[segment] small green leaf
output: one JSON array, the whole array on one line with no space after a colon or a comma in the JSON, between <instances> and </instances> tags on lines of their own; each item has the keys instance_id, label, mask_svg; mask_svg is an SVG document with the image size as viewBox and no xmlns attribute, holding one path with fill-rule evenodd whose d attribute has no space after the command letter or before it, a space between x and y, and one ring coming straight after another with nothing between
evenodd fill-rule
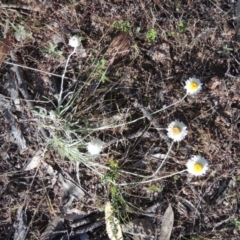
<instances>
[{"instance_id":1,"label":"small green leaf","mask_svg":"<svg viewBox=\"0 0 240 240\"><path fill-rule=\"evenodd\" d=\"M185 22L181 21L180 21L178 25L178 28L179 32L182 32L186 30L187 28L187 24Z\"/></svg>"},{"instance_id":2,"label":"small green leaf","mask_svg":"<svg viewBox=\"0 0 240 240\"><path fill-rule=\"evenodd\" d=\"M174 37L175 33L174 31L169 31L168 34L169 37Z\"/></svg>"},{"instance_id":3,"label":"small green leaf","mask_svg":"<svg viewBox=\"0 0 240 240\"><path fill-rule=\"evenodd\" d=\"M155 29L153 28L151 28L151 30L150 28L146 34L146 37L149 42L155 42L157 38L157 33Z\"/></svg>"},{"instance_id":4,"label":"small green leaf","mask_svg":"<svg viewBox=\"0 0 240 240\"><path fill-rule=\"evenodd\" d=\"M129 32L129 31L131 27L131 23L128 21L120 21L115 23L114 23L113 27L116 29L117 29L124 32Z\"/></svg>"},{"instance_id":5,"label":"small green leaf","mask_svg":"<svg viewBox=\"0 0 240 240\"><path fill-rule=\"evenodd\" d=\"M154 192L160 192L158 193L162 192L163 189L160 187L154 186L150 186L149 185L148 190Z\"/></svg>"},{"instance_id":6,"label":"small green leaf","mask_svg":"<svg viewBox=\"0 0 240 240\"><path fill-rule=\"evenodd\" d=\"M173 177L174 181L176 181L180 178L178 177L180 176L176 175Z\"/></svg>"}]
</instances>

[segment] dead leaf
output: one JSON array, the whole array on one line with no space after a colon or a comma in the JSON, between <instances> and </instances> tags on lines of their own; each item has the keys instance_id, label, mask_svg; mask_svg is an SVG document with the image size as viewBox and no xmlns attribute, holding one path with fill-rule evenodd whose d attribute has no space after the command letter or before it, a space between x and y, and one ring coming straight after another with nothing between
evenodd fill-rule
<instances>
[{"instance_id":1,"label":"dead leaf","mask_svg":"<svg viewBox=\"0 0 240 240\"><path fill-rule=\"evenodd\" d=\"M43 233L42 234L40 238L40 240L50 240L54 238L57 234L52 232L59 230L60 230L63 225L64 222L64 218L62 218L58 216L57 216L51 221L50 221L47 227Z\"/></svg>"},{"instance_id":2,"label":"dead leaf","mask_svg":"<svg viewBox=\"0 0 240 240\"><path fill-rule=\"evenodd\" d=\"M90 123L90 126L93 128L105 127L111 125L116 125L123 124L125 123L127 118L129 115L128 113L120 114L122 113L111 116L107 116L103 119L101 119L97 120L95 118L93 123ZM91 122L91 119L90 120Z\"/></svg>"},{"instance_id":3,"label":"dead leaf","mask_svg":"<svg viewBox=\"0 0 240 240\"><path fill-rule=\"evenodd\" d=\"M0 108L3 109L8 109L10 112L11 106L11 104L9 100L5 98L1 93L0 95Z\"/></svg>"},{"instance_id":4,"label":"dead leaf","mask_svg":"<svg viewBox=\"0 0 240 240\"><path fill-rule=\"evenodd\" d=\"M6 77L7 82L6 83L4 87L6 88L10 96L13 100L17 110L20 111L21 111L21 109L18 91L18 87L16 83L15 78L11 75L10 74L8 71L5 75Z\"/></svg>"},{"instance_id":5,"label":"dead leaf","mask_svg":"<svg viewBox=\"0 0 240 240\"><path fill-rule=\"evenodd\" d=\"M154 231L153 225L150 219L146 218L135 218L130 222L122 226L122 228L123 232L133 235L131 236L133 240L146 240L153 239L155 234L155 229Z\"/></svg>"},{"instance_id":6,"label":"dead leaf","mask_svg":"<svg viewBox=\"0 0 240 240\"><path fill-rule=\"evenodd\" d=\"M2 64L2 63L7 55L11 47L12 43L12 39L10 34L8 34L7 37L0 42L0 68Z\"/></svg>"},{"instance_id":7,"label":"dead leaf","mask_svg":"<svg viewBox=\"0 0 240 240\"><path fill-rule=\"evenodd\" d=\"M165 62L167 60L171 60L170 51L170 45L166 43L162 43L162 44L154 46L146 53L152 58L152 60L158 63L161 62Z\"/></svg>"},{"instance_id":8,"label":"dead leaf","mask_svg":"<svg viewBox=\"0 0 240 240\"><path fill-rule=\"evenodd\" d=\"M107 202L105 206L105 217L106 229L108 236L110 239L111 240L123 240L123 237L120 223L118 219L114 216L114 212L112 206L110 202Z\"/></svg>"},{"instance_id":9,"label":"dead leaf","mask_svg":"<svg viewBox=\"0 0 240 240\"><path fill-rule=\"evenodd\" d=\"M179 201L177 205L177 208L178 212L186 217L189 217L188 211L186 206Z\"/></svg>"},{"instance_id":10,"label":"dead leaf","mask_svg":"<svg viewBox=\"0 0 240 240\"><path fill-rule=\"evenodd\" d=\"M190 202L184 198L181 198L182 203L193 213L199 216L200 216L200 213L194 205Z\"/></svg>"},{"instance_id":11,"label":"dead leaf","mask_svg":"<svg viewBox=\"0 0 240 240\"><path fill-rule=\"evenodd\" d=\"M171 204L170 203L162 219L161 230L160 235L158 239L159 240L168 240L170 239L173 226L174 219L174 215L173 210L171 206Z\"/></svg>"},{"instance_id":12,"label":"dead leaf","mask_svg":"<svg viewBox=\"0 0 240 240\"><path fill-rule=\"evenodd\" d=\"M129 51L130 45L130 41L128 36L125 32L121 32L120 34L115 37L114 37L107 50L106 55L108 56L110 60L109 59L110 64L114 64L112 63L117 59L121 57L124 57Z\"/></svg>"},{"instance_id":13,"label":"dead leaf","mask_svg":"<svg viewBox=\"0 0 240 240\"><path fill-rule=\"evenodd\" d=\"M14 240L20 240L25 239L26 234L27 230L27 217L25 211L24 211L22 206L21 205L18 209L17 214L17 218L15 222L14 223L13 228L15 232L14 235Z\"/></svg>"},{"instance_id":14,"label":"dead leaf","mask_svg":"<svg viewBox=\"0 0 240 240\"><path fill-rule=\"evenodd\" d=\"M70 221L72 221L82 219L90 215L87 212L81 211L75 208L72 209L67 209L63 214L64 218Z\"/></svg>"},{"instance_id":15,"label":"dead leaf","mask_svg":"<svg viewBox=\"0 0 240 240\"><path fill-rule=\"evenodd\" d=\"M21 153L25 151L27 149L26 142L26 141L22 133L15 120L13 115L12 114L9 109L4 109L4 117L8 122L9 127L8 125L9 131L8 129L9 141L16 144L17 144L19 149Z\"/></svg>"},{"instance_id":16,"label":"dead leaf","mask_svg":"<svg viewBox=\"0 0 240 240\"><path fill-rule=\"evenodd\" d=\"M81 200L84 196L85 195L83 191L76 185L78 184L73 184L75 183L63 177L62 174L59 174L59 178L58 180L61 186L64 190L65 194L65 196L72 196L78 200Z\"/></svg>"},{"instance_id":17,"label":"dead leaf","mask_svg":"<svg viewBox=\"0 0 240 240\"><path fill-rule=\"evenodd\" d=\"M58 172L55 170L54 170L52 166L43 161L42 160L41 166L44 172L44 174L48 174L50 177L51 185L52 187L56 184L57 180L57 176Z\"/></svg>"},{"instance_id":18,"label":"dead leaf","mask_svg":"<svg viewBox=\"0 0 240 240\"><path fill-rule=\"evenodd\" d=\"M51 176L52 177L54 177L57 173L57 171L53 169L54 168L50 165L44 162L42 164L43 168L46 173L47 174Z\"/></svg>"},{"instance_id":19,"label":"dead leaf","mask_svg":"<svg viewBox=\"0 0 240 240\"><path fill-rule=\"evenodd\" d=\"M221 82L219 78L218 77L214 77L212 78L211 78L210 82L206 85L209 89L214 90L220 85L221 85Z\"/></svg>"},{"instance_id":20,"label":"dead leaf","mask_svg":"<svg viewBox=\"0 0 240 240\"><path fill-rule=\"evenodd\" d=\"M43 149L39 149L36 153L28 163L25 167L24 170L24 171L28 171L33 169L39 166L39 165L41 161L42 160L44 159L44 155L45 151Z\"/></svg>"}]
</instances>

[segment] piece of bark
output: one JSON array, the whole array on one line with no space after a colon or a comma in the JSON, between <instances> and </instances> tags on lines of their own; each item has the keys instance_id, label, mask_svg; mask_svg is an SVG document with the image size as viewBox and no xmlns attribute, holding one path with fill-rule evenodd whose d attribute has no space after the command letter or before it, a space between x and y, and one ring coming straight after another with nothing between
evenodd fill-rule
<instances>
[{"instance_id":1,"label":"piece of bark","mask_svg":"<svg viewBox=\"0 0 240 240\"><path fill-rule=\"evenodd\" d=\"M12 45L12 39L10 34L7 34L6 38L1 41L0 44L0 68L2 64L6 56L7 56L10 49Z\"/></svg>"}]
</instances>

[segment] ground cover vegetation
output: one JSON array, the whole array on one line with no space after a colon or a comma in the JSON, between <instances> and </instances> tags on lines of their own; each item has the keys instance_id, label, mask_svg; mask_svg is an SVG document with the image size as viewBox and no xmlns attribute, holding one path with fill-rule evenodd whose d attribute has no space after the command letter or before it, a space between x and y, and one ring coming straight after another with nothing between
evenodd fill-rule
<instances>
[{"instance_id":1,"label":"ground cover vegetation","mask_svg":"<svg viewBox=\"0 0 240 240\"><path fill-rule=\"evenodd\" d=\"M104 1L44 0L2 0L0 4L0 63L1 69L0 110L0 239L132 239L136 240L151 239L165 240L172 239L240 239L240 202L239 197L240 183L240 132L239 55L240 3L234 0L179 1L139 0L134 1L114 0Z\"/></svg>"}]
</instances>

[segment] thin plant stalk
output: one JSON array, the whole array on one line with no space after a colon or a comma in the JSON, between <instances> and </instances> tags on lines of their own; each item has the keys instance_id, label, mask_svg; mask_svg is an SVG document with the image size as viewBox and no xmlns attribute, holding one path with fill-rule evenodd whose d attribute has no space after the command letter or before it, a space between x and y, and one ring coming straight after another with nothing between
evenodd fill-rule
<instances>
[{"instance_id":1,"label":"thin plant stalk","mask_svg":"<svg viewBox=\"0 0 240 240\"><path fill-rule=\"evenodd\" d=\"M185 169L180 171L167 175L161 177L148 180L144 180L139 182L132 182L128 183L116 184L115 182L115 185L120 186L125 186L141 184L149 183L160 180L170 177L174 176L178 174L180 174L188 171L186 170L188 169Z\"/></svg>"},{"instance_id":2,"label":"thin plant stalk","mask_svg":"<svg viewBox=\"0 0 240 240\"><path fill-rule=\"evenodd\" d=\"M167 153L162 161L162 162L155 172L151 175L149 176L137 174L122 170L119 170L119 172L125 173L131 175L139 177L148 178L146 179L152 178L159 172L165 162L168 157L171 150L174 142L172 142L169 148Z\"/></svg>"},{"instance_id":3,"label":"thin plant stalk","mask_svg":"<svg viewBox=\"0 0 240 240\"><path fill-rule=\"evenodd\" d=\"M147 177L148 178L153 178L161 169L166 160L167 159L170 152L173 146L173 142L174 144L173 140L169 148L167 153L166 153L165 157L158 168L157 169L152 175Z\"/></svg>"},{"instance_id":4,"label":"thin plant stalk","mask_svg":"<svg viewBox=\"0 0 240 240\"><path fill-rule=\"evenodd\" d=\"M30 70L37 72L39 72L49 75L59 77L63 77L60 75L56 74L41 70L33 68L18 64L9 62L8 61L4 61L4 63L10 65L19 67ZM74 80L71 78L65 77L65 79L69 79Z\"/></svg>"},{"instance_id":5,"label":"thin plant stalk","mask_svg":"<svg viewBox=\"0 0 240 240\"><path fill-rule=\"evenodd\" d=\"M142 116L144 117L141 117L137 119L130 121L126 123L110 126L105 126L93 129L90 130L94 131L97 131L102 130L115 128L124 126L130 124L134 123L142 119L146 118L146 116ZM184 97L177 101L173 103L166 107L164 107L150 114L151 115L158 113L167 109L179 103L185 99L188 95L188 93L184 95Z\"/></svg>"},{"instance_id":6,"label":"thin plant stalk","mask_svg":"<svg viewBox=\"0 0 240 240\"><path fill-rule=\"evenodd\" d=\"M75 47L71 53L69 55L66 62L65 66L64 71L61 77L61 86L59 95L58 100L58 110L60 110L60 107L62 102L63 86L64 80L67 70L68 65L71 57L76 51L77 48Z\"/></svg>"}]
</instances>

